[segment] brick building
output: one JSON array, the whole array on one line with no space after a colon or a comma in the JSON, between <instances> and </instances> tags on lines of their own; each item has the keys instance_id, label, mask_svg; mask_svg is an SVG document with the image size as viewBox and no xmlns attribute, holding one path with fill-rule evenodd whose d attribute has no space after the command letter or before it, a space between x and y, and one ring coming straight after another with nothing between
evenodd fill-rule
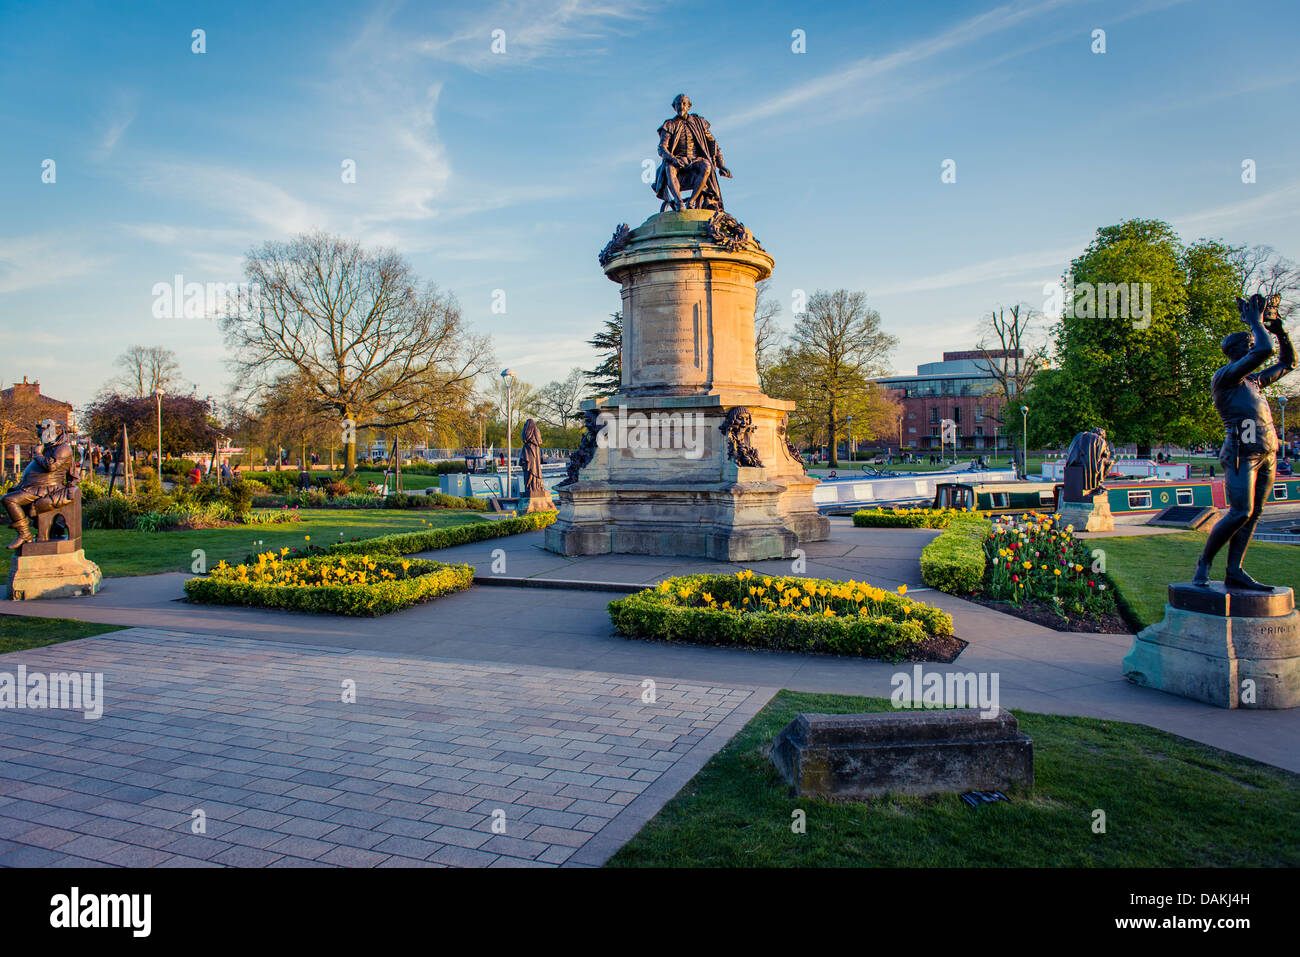
<instances>
[{"instance_id":1,"label":"brick building","mask_svg":"<svg viewBox=\"0 0 1300 957\"><path fill-rule=\"evenodd\" d=\"M76 417L72 404L41 394L39 381L30 383L26 377L8 389L0 389L0 441L4 445L0 455L0 470L13 467L13 446L17 443L21 447L24 459L29 458L36 441L33 429L38 421L49 417L64 424L70 432L76 432Z\"/></svg>"},{"instance_id":2,"label":"brick building","mask_svg":"<svg viewBox=\"0 0 1300 957\"><path fill-rule=\"evenodd\" d=\"M991 452L998 450L1010 448L1004 429L999 423L1003 401L999 381L989 370L989 360L1005 363L1023 355L1013 350L993 350L986 354L976 350L944 353L942 361L918 365L916 374L885 377L875 380L903 404L900 442L902 446L924 451L941 449L941 424L945 418L955 422L959 450Z\"/></svg>"}]
</instances>

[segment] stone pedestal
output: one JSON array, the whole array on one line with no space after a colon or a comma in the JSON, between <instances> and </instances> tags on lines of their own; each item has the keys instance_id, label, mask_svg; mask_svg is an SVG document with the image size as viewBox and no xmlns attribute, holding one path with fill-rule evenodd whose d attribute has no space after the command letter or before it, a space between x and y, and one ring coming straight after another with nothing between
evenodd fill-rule
<instances>
[{"instance_id":1,"label":"stone pedestal","mask_svg":"<svg viewBox=\"0 0 1300 957\"><path fill-rule=\"evenodd\" d=\"M1072 525L1076 531L1096 532L1114 530L1114 521L1107 497L1103 493L1096 496L1091 500L1079 502L1067 501L1059 501L1055 515L1061 526Z\"/></svg>"},{"instance_id":2,"label":"stone pedestal","mask_svg":"<svg viewBox=\"0 0 1300 957\"><path fill-rule=\"evenodd\" d=\"M25 600L73 597L92 595L98 590L102 577L99 566L86 559L79 541L36 542L23 545L13 557L8 582L8 597L12 600Z\"/></svg>"},{"instance_id":3,"label":"stone pedestal","mask_svg":"<svg viewBox=\"0 0 1300 957\"><path fill-rule=\"evenodd\" d=\"M918 795L975 790L999 790L1014 787L1033 788L1033 741L1019 731L1016 717L1000 707L995 715L985 718L975 709L904 711L850 715L801 714L776 736L771 753L774 764L798 796L853 799L877 797L889 793Z\"/></svg>"},{"instance_id":4,"label":"stone pedestal","mask_svg":"<svg viewBox=\"0 0 1300 957\"><path fill-rule=\"evenodd\" d=\"M546 531L546 548L567 555L614 553L702 556L721 560L744 561L789 557L800 542L826 540L830 525L811 502L815 484L785 442L784 423L794 404L766 396L759 387L754 345L755 283L771 274L773 260L754 239L719 235L707 209L659 213L611 244L604 259L606 275L621 286L624 316L621 389L610 398L584 403L584 409L603 413L597 445L575 482L558 489L558 521ZM744 431L726 428L740 417Z\"/></svg>"},{"instance_id":5,"label":"stone pedestal","mask_svg":"<svg viewBox=\"0 0 1300 957\"><path fill-rule=\"evenodd\" d=\"M1123 663L1124 676L1134 683L1227 708L1285 709L1300 706L1300 615L1295 611L1293 590L1282 586L1269 593L1242 590L1215 583L1207 587L1186 583L1170 584L1164 620L1139 632Z\"/></svg>"},{"instance_id":6,"label":"stone pedestal","mask_svg":"<svg viewBox=\"0 0 1300 957\"><path fill-rule=\"evenodd\" d=\"M522 497L520 503L523 507L520 509L521 513L526 513L542 511L555 511L555 505L549 493L542 495Z\"/></svg>"}]
</instances>

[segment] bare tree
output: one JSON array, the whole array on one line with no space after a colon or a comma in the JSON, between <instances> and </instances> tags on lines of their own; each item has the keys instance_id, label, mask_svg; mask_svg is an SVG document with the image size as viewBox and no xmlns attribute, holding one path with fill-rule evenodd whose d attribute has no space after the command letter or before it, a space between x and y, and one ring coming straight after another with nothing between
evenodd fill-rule
<instances>
[{"instance_id":1,"label":"bare tree","mask_svg":"<svg viewBox=\"0 0 1300 957\"><path fill-rule=\"evenodd\" d=\"M587 389L587 377L581 368L575 367L569 373L565 379L550 382L539 391L538 404L541 417L550 425L560 429L567 429L573 425L575 420L581 417L580 406Z\"/></svg>"},{"instance_id":2,"label":"bare tree","mask_svg":"<svg viewBox=\"0 0 1300 957\"><path fill-rule=\"evenodd\" d=\"M1009 424L1014 428L1021 424L1021 417L1007 414L1020 395L1026 392L1033 378L1046 362L1046 343L1039 340L1034 323L1036 314L1029 307L1018 304L1007 309L1001 308L991 312L982 324L982 336L977 346L980 356L976 361L977 367L992 380L988 393L1002 399L997 411L991 415L1005 433ZM1023 470L1020 450L1018 445L1014 453Z\"/></svg>"},{"instance_id":3,"label":"bare tree","mask_svg":"<svg viewBox=\"0 0 1300 957\"><path fill-rule=\"evenodd\" d=\"M1280 294L1279 316L1285 319L1300 300L1300 266L1277 253L1271 246L1257 245L1250 247L1237 247L1232 250L1233 261L1238 273L1243 298L1257 292L1266 296Z\"/></svg>"},{"instance_id":4,"label":"bare tree","mask_svg":"<svg viewBox=\"0 0 1300 957\"><path fill-rule=\"evenodd\" d=\"M159 346L133 345L117 358L114 363L123 370L109 386L138 398L153 395L157 390L168 391L181 381L179 364L173 351Z\"/></svg>"},{"instance_id":5,"label":"bare tree","mask_svg":"<svg viewBox=\"0 0 1300 957\"><path fill-rule=\"evenodd\" d=\"M285 371L296 370L313 396L335 414L346 453L345 475L356 471L356 431L395 428L420 422L433 427L442 419L457 415L471 398L475 378L491 364L490 341L467 333L455 298L419 281L401 255L389 249L366 250L355 242L315 231L286 242L269 242L249 253L245 266L249 290L221 320L239 378L249 392L265 392Z\"/></svg>"},{"instance_id":6,"label":"bare tree","mask_svg":"<svg viewBox=\"0 0 1300 957\"><path fill-rule=\"evenodd\" d=\"M826 425L831 467L838 466L837 441L844 416L852 413L847 410L871 387L870 378L886 373L888 356L898 343L897 338L882 331L880 313L868 307L865 293L840 289L833 292L819 290L809 299L806 310L792 332L789 345L782 352L782 363L788 373L776 379L800 378L811 393Z\"/></svg>"},{"instance_id":7,"label":"bare tree","mask_svg":"<svg viewBox=\"0 0 1300 957\"><path fill-rule=\"evenodd\" d=\"M754 319L755 347L756 362L761 378L766 367L772 363L774 356L780 345L783 334L777 320L781 313L781 304L774 296L770 295L770 278L756 283L756 299Z\"/></svg>"}]
</instances>

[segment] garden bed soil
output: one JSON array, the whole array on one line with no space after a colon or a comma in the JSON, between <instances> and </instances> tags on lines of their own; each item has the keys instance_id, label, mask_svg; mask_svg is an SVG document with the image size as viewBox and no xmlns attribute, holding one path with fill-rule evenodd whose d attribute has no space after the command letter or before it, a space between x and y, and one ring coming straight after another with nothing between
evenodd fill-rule
<instances>
[{"instance_id":1,"label":"garden bed soil","mask_svg":"<svg viewBox=\"0 0 1300 957\"><path fill-rule=\"evenodd\" d=\"M1133 634L1134 630L1118 611L1109 612L1096 619L1076 618L1063 619L1057 612L1041 603L1026 604L1019 606L1006 602L974 597L963 596L968 600L988 608L1061 632L1108 634Z\"/></svg>"}]
</instances>

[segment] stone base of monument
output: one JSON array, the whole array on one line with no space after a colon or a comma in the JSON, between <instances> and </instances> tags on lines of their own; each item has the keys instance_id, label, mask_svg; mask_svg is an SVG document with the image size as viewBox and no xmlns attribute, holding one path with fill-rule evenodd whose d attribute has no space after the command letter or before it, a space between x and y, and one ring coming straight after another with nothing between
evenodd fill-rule
<instances>
[{"instance_id":1,"label":"stone base of monument","mask_svg":"<svg viewBox=\"0 0 1300 957\"><path fill-rule=\"evenodd\" d=\"M1170 584L1164 620L1141 631L1123 662L1125 678L1137 684L1226 708L1284 709L1300 706L1300 614L1295 611L1293 589L1280 586L1270 593L1235 589L1216 582L1207 587L1187 583Z\"/></svg>"},{"instance_id":2,"label":"stone base of monument","mask_svg":"<svg viewBox=\"0 0 1300 957\"><path fill-rule=\"evenodd\" d=\"M698 455L684 456L679 449L640 449L626 446L598 448L577 482L559 489L558 521L545 531L546 548L564 555L623 554L700 556L722 561L753 561L790 557L801 543L829 538L829 520L817 512L810 493L818 480L806 476L777 433L783 409L759 407L758 401L776 402L753 394L743 396L715 395L670 402L674 409L697 417ZM753 443L767 467L742 467L727 458L726 435L719 430L727 408L748 401L755 428ZM656 402L645 397L633 400L643 412Z\"/></svg>"},{"instance_id":3,"label":"stone base of monument","mask_svg":"<svg viewBox=\"0 0 1300 957\"><path fill-rule=\"evenodd\" d=\"M1000 707L995 714L985 719L976 709L902 711L848 715L801 714L776 736L771 753L772 761L797 795L837 799L866 799L891 793L915 795L976 790L1033 788L1033 741L1018 730L1017 718Z\"/></svg>"},{"instance_id":4,"label":"stone base of monument","mask_svg":"<svg viewBox=\"0 0 1300 957\"><path fill-rule=\"evenodd\" d=\"M813 480L786 444L785 423L795 404L765 395L760 387L754 344L755 283L771 275L773 260L747 230L729 217L706 209L654 214L636 229L619 230L600 258L607 276L621 286L624 320L621 388L614 396L582 404L585 410L602 415L602 431L592 459L582 465L577 481L559 489L558 521L546 531L546 548L567 555L614 553L699 556L726 561L751 561L790 557L800 543L829 538L829 520L818 513L812 499Z\"/></svg>"},{"instance_id":5,"label":"stone base of monument","mask_svg":"<svg viewBox=\"0 0 1300 957\"><path fill-rule=\"evenodd\" d=\"M1107 498L1103 492L1088 502L1072 502L1062 501L1057 504L1056 517L1060 525L1072 525L1076 531L1096 532L1114 530L1114 519Z\"/></svg>"},{"instance_id":6,"label":"stone base of monument","mask_svg":"<svg viewBox=\"0 0 1300 957\"><path fill-rule=\"evenodd\" d=\"M533 496L525 497L520 499L520 512L525 513L544 511L555 511L555 505L549 493L543 496Z\"/></svg>"},{"instance_id":7,"label":"stone base of monument","mask_svg":"<svg viewBox=\"0 0 1300 957\"><path fill-rule=\"evenodd\" d=\"M98 566L85 558L84 550L79 547L79 542L66 541L34 542L23 545L13 557L8 582L8 597L12 600L27 600L86 596L96 594L103 577Z\"/></svg>"}]
</instances>

